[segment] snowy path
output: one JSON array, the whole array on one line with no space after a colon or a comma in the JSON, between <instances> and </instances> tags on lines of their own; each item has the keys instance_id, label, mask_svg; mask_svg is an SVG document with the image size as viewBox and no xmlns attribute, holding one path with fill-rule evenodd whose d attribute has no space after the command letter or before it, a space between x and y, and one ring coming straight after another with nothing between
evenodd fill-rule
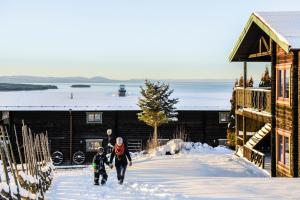
<instances>
[{"instance_id":1,"label":"snowy path","mask_svg":"<svg viewBox=\"0 0 300 200\"><path fill-rule=\"evenodd\" d=\"M56 170L54 182L50 190L47 194L47 199L75 200L82 199L94 200L99 199L210 199L295 199L300 199L300 179L278 178L269 179L264 172L251 164L233 156L231 152L227 152L215 150L211 151L176 155L172 156L141 157L134 160L134 166L128 169L125 184L121 186L117 184L115 170L109 171L109 179L107 185L103 187L92 185L92 175L91 168L66 170Z\"/></svg>"}]
</instances>

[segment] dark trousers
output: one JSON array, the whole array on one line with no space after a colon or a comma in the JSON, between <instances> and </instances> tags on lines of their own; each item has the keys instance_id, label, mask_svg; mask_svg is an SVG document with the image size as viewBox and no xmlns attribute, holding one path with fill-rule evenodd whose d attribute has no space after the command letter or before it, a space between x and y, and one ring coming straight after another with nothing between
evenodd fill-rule
<instances>
[{"instance_id":1,"label":"dark trousers","mask_svg":"<svg viewBox=\"0 0 300 200\"><path fill-rule=\"evenodd\" d=\"M119 181L123 181L124 179L127 166L128 165L116 165L117 177Z\"/></svg>"},{"instance_id":2,"label":"dark trousers","mask_svg":"<svg viewBox=\"0 0 300 200\"><path fill-rule=\"evenodd\" d=\"M95 184L99 184L99 180L100 174L102 178L101 180L101 184L104 184L107 180L108 176L105 170L102 170L94 172L94 180Z\"/></svg>"}]
</instances>

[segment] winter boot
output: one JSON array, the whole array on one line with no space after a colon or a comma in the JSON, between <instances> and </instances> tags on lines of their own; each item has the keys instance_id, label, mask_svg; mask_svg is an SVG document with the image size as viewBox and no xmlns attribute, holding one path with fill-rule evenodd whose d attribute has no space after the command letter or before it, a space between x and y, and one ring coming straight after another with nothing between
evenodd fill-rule
<instances>
[{"instance_id":1,"label":"winter boot","mask_svg":"<svg viewBox=\"0 0 300 200\"><path fill-rule=\"evenodd\" d=\"M122 177L119 181L119 184L122 185L124 180Z\"/></svg>"},{"instance_id":2,"label":"winter boot","mask_svg":"<svg viewBox=\"0 0 300 200\"><path fill-rule=\"evenodd\" d=\"M99 182L94 182L94 185L99 185Z\"/></svg>"},{"instance_id":3,"label":"winter boot","mask_svg":"<svg viewBox=\"0 0 300 200\"><path fill-rule=\"evenodd\" d=\"M106 180L104 179L101 180L101 185L105 185L106 184Z\"/></svg>"}]
</instances>

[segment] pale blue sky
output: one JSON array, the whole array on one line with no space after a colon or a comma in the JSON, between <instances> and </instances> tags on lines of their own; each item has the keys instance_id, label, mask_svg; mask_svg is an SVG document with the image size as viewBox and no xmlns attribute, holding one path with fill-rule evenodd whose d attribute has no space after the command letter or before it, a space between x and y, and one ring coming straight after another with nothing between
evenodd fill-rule
<instances>
[{"instance_id":1,"label":"pale blue sky","mask_svg":"<svg viewBox=\"0 0 300 200\"><path fill-rule=\"evenodd\" d=\"M115 79L146 78L164 79L168 78L181 79L234 78L241 73L242 64L232 64L228 62L228 56L252 11L269 11L292 10L300 9L300 0L294 0L205 0L108 0L71 0L67 1L59 0L28 0L24 1L0 0L0 75L32 75L55 76L104 76ZM258 66L250 66L250 71L256 78L263 72L264 64Z\"/></svg>"}]
</instances>

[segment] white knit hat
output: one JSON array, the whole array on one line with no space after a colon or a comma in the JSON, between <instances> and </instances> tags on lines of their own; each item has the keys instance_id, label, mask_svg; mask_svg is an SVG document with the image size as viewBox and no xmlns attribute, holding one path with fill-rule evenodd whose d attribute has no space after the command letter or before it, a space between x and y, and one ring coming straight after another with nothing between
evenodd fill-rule
<instances>
[{"instance_id":1,"label":"white knit hat","mask_svg":"<svg viewBox=\"0 0 300 200\"><path fill-rule=\"evenodd\" d=\"M116 143L119 147L120 146L123 144L123 138L121 137L117 137L116 139Z\"/></svg>"}]
</instances>

